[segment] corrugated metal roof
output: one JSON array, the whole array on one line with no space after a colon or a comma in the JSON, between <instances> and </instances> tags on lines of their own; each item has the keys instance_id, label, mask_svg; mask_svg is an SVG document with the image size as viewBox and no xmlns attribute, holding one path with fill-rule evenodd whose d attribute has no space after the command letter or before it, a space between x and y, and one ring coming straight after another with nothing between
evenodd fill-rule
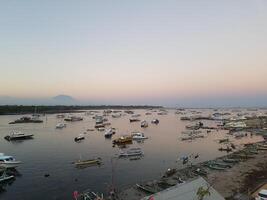
<instances>
[{"instance_id":1,"label":"corrugated metal roof","mask_svg":"<svg viewBox=\"0 0 267 200\"><path fill-rule=\"evenodd\" d=\"M198 178L188 183L179 184L177 185L157 193L146 197L141 200L190 200L198 200L197 192L199 188L201 186L206 189L206 188L210 186L209 193L210 191L210 196L205 196L203 200L226 200L213 188L201 177Z\"/></svg>"}]
</instances>

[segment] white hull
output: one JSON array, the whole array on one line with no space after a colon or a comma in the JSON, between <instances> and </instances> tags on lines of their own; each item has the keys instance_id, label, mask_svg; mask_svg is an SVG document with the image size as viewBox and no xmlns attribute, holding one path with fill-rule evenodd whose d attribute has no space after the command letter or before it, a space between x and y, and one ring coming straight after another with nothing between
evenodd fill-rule
<instances>
[{"instance_id":1,"label":"white hull","mask_svg":"<svg viewBox=\"0 0 267 200\"><path fill-rule=\"evenodd\" d=\"M12 161L14 162L10 162L0 163L0 167L3 167L8 169L9 168L14 168L18 167L21 163L20 161Z\"/></svg>"}]
</instances>

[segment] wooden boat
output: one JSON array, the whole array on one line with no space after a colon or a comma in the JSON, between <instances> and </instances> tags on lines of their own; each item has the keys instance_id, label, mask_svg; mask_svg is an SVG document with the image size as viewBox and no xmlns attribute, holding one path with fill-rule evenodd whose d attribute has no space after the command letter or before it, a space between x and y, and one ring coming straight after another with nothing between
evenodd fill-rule
<instances>
[{"instance_id":1,"label":"wooden boat","mask_svg":"<svg viewBox=\"0 0 267 200\"><path fill-rule=\"evenodd\" d=\"M154 188L150 186L138 184L136 184L137 188L142 190L146 192L146 193L153 194L157 192L158 191Z\"/></svg>"},{"instance_id":2,"label":"wooden boat","mask_svg":"<svg viewBox=\"0 0 267 200\"><path fill-rule=\"evenodd\" d=\"M83 167L87 166L100 165L101 163L101 158L97 158L97 159L81 160L79 160L73 163L77 166L75 167Z\"/></svg>"},{"instance_id":3,"label":"wooden boat","mask_svg":"<svg viewBox=\"0 0 267 200\"><path fill-rule=\"evenodd\" d=\"M114 140L113 139L113 144L119 144L132 143L132 136L121 136L121 137Z\"/></svg>"},{"instance_id":4,"label":"wooden boat","mask_svg":"<svg viewBox=\"0 0 267 200\"><path fill-rule=\"evenodd\" d=\"M238 159L234 159L227 158L223 159L223 162L228 163L237 163L240 161Z\"/></svg>"},{"instance_id":5,"label":"wooden boat","mask_svg":"<svg viewBox=\"0 0 267 200\"><path fill-rule=\"evenodd\" d=\"M224 170L227 168L217 166L212 164L206 164L207 167L213 170Z\"/></svg>"},{"instance_id":6,"label":"wooden boat","mask_svg":"<svg viewBox=\"0 0 267 200\"><path fill-rule=\"evenodd\" d=\"M207 176L207 173L204 169L198 168L197 169L193 171L193 173L201 176Z\"/></svg>"}]
</instances>

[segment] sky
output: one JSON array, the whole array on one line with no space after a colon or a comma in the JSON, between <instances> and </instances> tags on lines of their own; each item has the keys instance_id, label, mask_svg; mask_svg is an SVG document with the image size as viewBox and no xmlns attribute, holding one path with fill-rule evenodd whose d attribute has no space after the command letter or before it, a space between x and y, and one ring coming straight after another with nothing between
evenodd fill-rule
<instances>
[{"instance_id":1,"label":"sky","mask_svg":"<svg viewBox=\"0 0 267 200\"><path fill-rule=\"evenodd\" d=\"M32 0L9 0L0 2L0 67L1 71L0 86L0 97L10 97L18 99L46 99L61 94L69 95L81 102L86 102L94 104L156 104L172 106L186 105L190 106L225 106L243 105L258 106L267 105L267 0L227 0L223 1L209 0L200 1L145 0L115 0L111 1L97 0L93 1L77 0L48 0L44 1Z\"/></svg>"}]
</instances>

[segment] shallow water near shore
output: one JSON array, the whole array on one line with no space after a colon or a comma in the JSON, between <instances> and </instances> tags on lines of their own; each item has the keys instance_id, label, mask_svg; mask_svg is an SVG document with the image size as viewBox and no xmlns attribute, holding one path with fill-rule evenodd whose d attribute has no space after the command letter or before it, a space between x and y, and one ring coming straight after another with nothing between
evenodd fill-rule
<instances>
[{"instance_id":1,"label":"shallow water near shore","mask_svg":"<svg viewBox=\"0 0 267 200\"><path fill-rule=\"evenodd\" d=\"M88 129L94 128L95 122L91 115L86 115L83 113L75 114L83 117L84 121L74 122L68 122L66 128L60 129L55 129L56 124L64 120L56 118L56 114L47 115L40 118L45 121L40 124L16 124L10 125L9 122L21 117L20 115L4 116L0 116L0 152L11 155L24 163L16 169L22 176L17 176L15 181L0 193L0 199L6 199L10 200L15 199L25 200L36 199L72 199L72 192L76 190L81 191L85 190L89 188L94 191L106 193L108 187L111 183L112 169L111 159L113 162L115 188L121 189L133 184L144 181L158 178L170 167L176 167L180 168L185 167L179 159L182 156L193 154L199 154L199 158L192 160L193 164L218 157L227 154L217 150L221 146L218 141L226 136L226 131L219 131L213 130L204 138L197 139L191 142L180 141L181 133L185 129L185 125L192 123L187 121L180 121L180 115L176 115L174 110L168 110L168 115L158 115L156 111L149 115L145 115L146 110L135 110L135 114L141 114L140 119L144 119L149 122L149 126L144 129L140 127L140 122L129 123L130 115L126 114L119 118L112 118L111 115L106 117L114 128L118 131L113 135L113 139L124 134L129 134L134 131L141 131L149 138L142 143L133 142L129 147L141 147L144 152L144 157L139 160L117 159L115 158L119 152L119 148L112 145L112 140L104 138L104 132L96 131L85 131ZM13 130L20 130L26 133L30 133L34 134L34 139L17 142L8 142L3 138ZM95 166L82 169L78 169L71 163L81 157L84 159L88 159L96 157L100 157L104 163L100 166ZM236 144L260 141L262 137L253 135L237 140L229 138ZM74 142L74 139L78 134L86 132L85 136L85 140L78 143ZM204 121L204 125L211 126L216 126L216 121ZM155 118L158 118L160 122L158 125L151 124L150 121ZM204 113L212 113L212 110L200 110ZM49 174L49 177L44 177L44 174Z\"/></svg>"}]
</instances>

